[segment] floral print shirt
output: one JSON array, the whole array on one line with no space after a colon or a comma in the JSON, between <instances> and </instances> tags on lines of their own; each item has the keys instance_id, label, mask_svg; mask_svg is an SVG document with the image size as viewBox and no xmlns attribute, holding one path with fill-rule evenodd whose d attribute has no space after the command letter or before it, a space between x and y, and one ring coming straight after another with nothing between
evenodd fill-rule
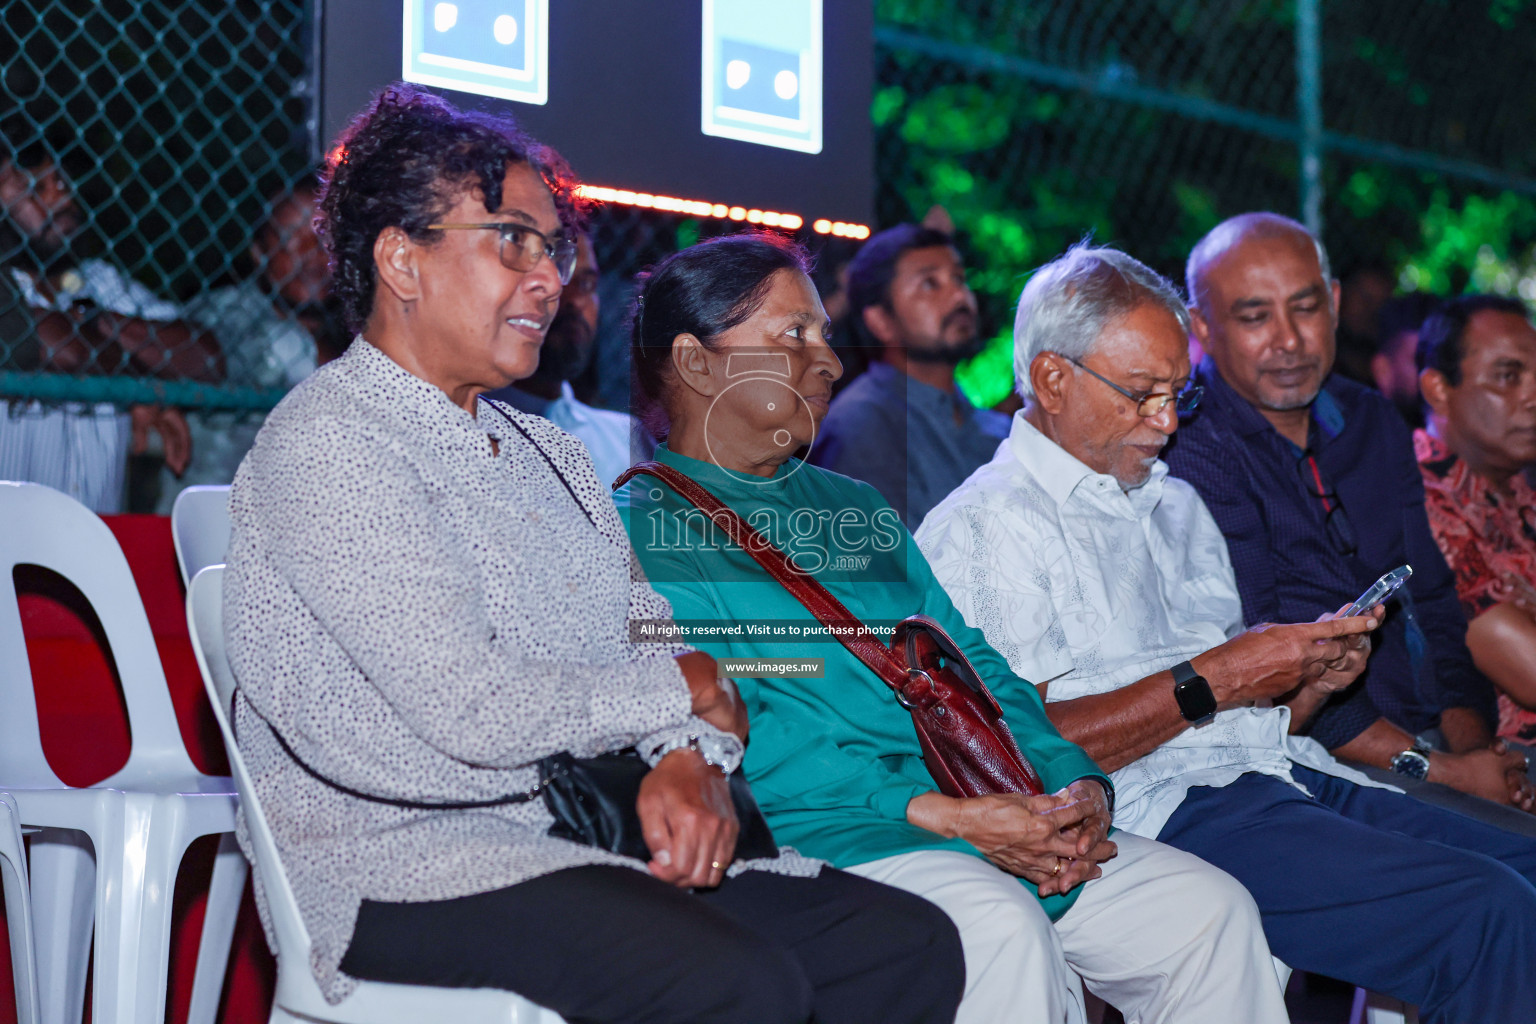
<instances>
[{"instance_id":1,"label":"floral print shirt","mask_svg":"<svg viewBox=\"0 0 1536 1024\"><path fill-rule=\"evenodd\" d=\"M1427 513L1435 538L1455 576L1457 591L1469 621L1507 598L1504 577L1508 572L1536 584L1536 492L1519 474L1511 479L1508 493L1501 493L1491 482L1477 475L1440 440L1420 428L1413 437L1425 487ZM1523 709L1502 692L1499 696L1499 736L1525 743L1536 743L1536 711Z\"/></svg>"}]
</instances>

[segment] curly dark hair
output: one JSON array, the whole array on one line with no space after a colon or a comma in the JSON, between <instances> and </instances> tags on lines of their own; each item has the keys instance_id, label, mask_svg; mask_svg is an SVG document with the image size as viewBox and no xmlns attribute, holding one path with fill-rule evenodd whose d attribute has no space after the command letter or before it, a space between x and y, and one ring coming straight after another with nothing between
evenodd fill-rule
<instances>
[{"instance_id":1,"label":"curly dark hair","mask_svg":"<svg viewBox=\"0 0 1536 1024\"><path fill-rule=\"evenodd\" d=\"M338 299L349 330L360 332L371 314L377 281L372 247L381 231L394 225L415 241L429 244L439 233L426 227L441 218L467 190L480 189L487 212L496 212L501 206L503 181L509 166L528 165L548 184L564 229L577 230L583 219L575 194L575 178L556 152L527 136L508 116L461 111L437 96L402 81L383 89L349 124L334 145L324 169L315 229L329 254L333 295Z\"/></svg>"},{"instance_id":2,"label":"curly dark hair","mask_svg":"<svg viewBox=\"0 0 1536 1024\"><path fill-rule=\"evenodd\" d=\"M693 334L706 349L715 350L718 337L751 318L765 302L772 277L778 270L790 270L809 275L813 267L805 249L789 239L765 232L736 234L710 239L669 256L637 279L642 286L629 312L635 389L634 402L654 436L665 436L667 425L663 402L672 372L671 355L674 338L683 333Z\"/></svg>"}]
</instances>

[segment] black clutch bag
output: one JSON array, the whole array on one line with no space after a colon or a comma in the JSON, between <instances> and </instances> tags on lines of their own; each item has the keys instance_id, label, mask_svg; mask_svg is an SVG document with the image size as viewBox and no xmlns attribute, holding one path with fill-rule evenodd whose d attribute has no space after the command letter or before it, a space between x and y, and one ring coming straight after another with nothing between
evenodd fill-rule
<instances>
[{"instance_id":1,"label":"black clutch bag","mask_svg":"<svg viewBox=\"0 0 1536 1024\"><path fill-rule=\"evenodd\" d=\"M646 844L636 806L641 781L651 769L633 748L586 758L576 758L566 751L540 759L542 795L547 808L556 820L547 832L552 836L648 861L652 855ZM778 857L779 849L740 769L729 776L729 789L739 825L735 861Z\"/></svg>"},{"instance_id":2,"label":"black clutch bag","mask_svg":"<svg viewBox=\"0 0 1536 1024\"><path fill-rule=\"evenodd\" d=\"M271 734L286 754L306 773L324 784L355 798L402 808L434 810L470 810L525 803L541 796L555 821L548 830L548 835L646 861L651 859L636 807L641 781L651 769L633 747L588 758L577 758L565 751L539 759L540 783L532 790L483 800L431 802L400 799L366 793L331 780L300 759L279 732L272 728ZM779 856L779 849L740 769L729 776L729 790L740 828L733 860L773 859Z\"/></svg>"}]
</instances>

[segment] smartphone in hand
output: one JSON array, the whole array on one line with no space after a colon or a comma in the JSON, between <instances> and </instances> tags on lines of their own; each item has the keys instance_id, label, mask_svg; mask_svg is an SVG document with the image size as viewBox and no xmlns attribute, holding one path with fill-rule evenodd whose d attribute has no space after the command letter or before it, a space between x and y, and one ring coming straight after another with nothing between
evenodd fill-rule
<instances>
[{"instance_id":1,"label":"smartphone in hand","mask_svg":"<svg viewBox=\"0 0 1536 1024\"><path fill-rule=\"evenodd\" d=\"M1413 572L1411 565L1404 564L1383 575L1363 593L1360 597L1341 613L1338 617L1350 617L1359 615L1380 604L1388 598L1407 581Z\"/></svg>"}]
</instances>

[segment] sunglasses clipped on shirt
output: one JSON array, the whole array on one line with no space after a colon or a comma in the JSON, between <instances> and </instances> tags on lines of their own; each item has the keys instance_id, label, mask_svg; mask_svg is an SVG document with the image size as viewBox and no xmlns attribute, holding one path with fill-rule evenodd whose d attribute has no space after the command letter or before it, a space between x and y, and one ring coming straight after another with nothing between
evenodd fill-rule
<instances>
[{"instance_id":1,"label":"sunglasses clipped on shirt","mask_svg":"<svg viewBox=\"0 0 1536 1024\"><path fill-rule=\"evenodd\" d=\"M1113 382L1074 357L1062 355L1067 360L1133 402L1139 415L1144 418L1150 418L1159 414L1169 403L1173 403L1177 414L1185 414L1192 411L1197 407L1204 390L1201 385L1188 385L1178 393L1152 392L1134 392Z\"/></svg>"},{"instance_id":2,"label":"sunglasses clipped on shirt","mask_svg":"<svg viewBox=\"0 0 1536 1024\"><path fill-rule=\"evenodd\" d=\"M1330 545L1339 553L1346 556L1355 554L1358 549L1358 540L1349 518L1337 493L1325 486L1314 454L1310 449L1302 452L1297 458L1296 466L1303 488L1309 496L1320 502L1324 515L1324 531Z\"/></svg>"},{"instance_id":3,"label":"sunglasses clipped on shirt","mask_svg":"<svg viewBox=\"0 0 1536 1024\"><path fill-rule=\"evenodd\" d=\"M481 223L434 223L426 226L433 230L494 230L499 232L498 256L502 265L511 270L525 273L534 270L541 258L547 256L551 261L563 287L570 283L577 257L577 243L570 238L562 237L553 239L534 228L522 224L503 222L485 222Z\"/></svg>"}]
</instances>

